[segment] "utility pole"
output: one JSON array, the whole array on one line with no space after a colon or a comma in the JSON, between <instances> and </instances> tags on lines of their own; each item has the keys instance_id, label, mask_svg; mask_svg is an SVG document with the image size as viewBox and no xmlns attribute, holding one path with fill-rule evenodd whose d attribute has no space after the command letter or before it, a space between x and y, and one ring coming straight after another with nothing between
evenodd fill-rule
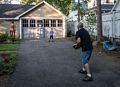
<instances>
[{"instance_id":1,"label":"utility pole","mask_svg":"<svg viewBox=\"0 0 120 87\"><path fill-rule=\"evenodd\" d=\"M80 22L80 0L78 0L78 22Z\"/></svg>"},{"instance_id":2,"label":"utility pole","mask_svg":"<svg viewBox=\"0 0 120 87\"><path fill-rule=\"evenodd\" d=\"M102 15L101 6L101 0L97 0L97 40L99 43L102 39L102 16L101 13Z\"/></svg>"}]
</instances>

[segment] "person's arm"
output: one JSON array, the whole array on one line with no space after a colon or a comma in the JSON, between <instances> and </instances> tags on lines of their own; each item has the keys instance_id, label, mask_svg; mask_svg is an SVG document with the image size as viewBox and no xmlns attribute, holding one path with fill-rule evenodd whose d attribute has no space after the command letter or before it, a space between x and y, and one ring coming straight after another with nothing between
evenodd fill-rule
<instances>
[{"instance_id":1,"label":"person's arm","mask_svg":"<svg viewBox=\"0 0 120 87\"><path fill-rule=\"evenodd\" d=\"M76 43L80 43L81 41L80 37L78 37L76 41Z\"/></svg>"}]
</instances>

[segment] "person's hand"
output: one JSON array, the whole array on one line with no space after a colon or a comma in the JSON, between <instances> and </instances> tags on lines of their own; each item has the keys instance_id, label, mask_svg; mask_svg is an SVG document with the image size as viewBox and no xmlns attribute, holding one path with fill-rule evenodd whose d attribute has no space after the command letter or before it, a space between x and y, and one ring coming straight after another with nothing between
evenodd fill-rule
<instances>
[{"instance_id":1,"label":"person's hand","mask_svg":"<svg viewBox=\"0 0 120 87\"><path fill-rule=\"evenodd\" d=\"M81 46L81 44L79 43L75 43L73 46L74 49L79 49Z\"/></svg>"},{"instance_id":2,"label":"person's hand","mask_svg":"<svg viewBox=\"0 0 120 87\"><path fill-rule=\"evenodd\" d=\"M98 41L93 41L92 44L93 48L94 47L98 46Z\"/></svg>"}]
</instances>

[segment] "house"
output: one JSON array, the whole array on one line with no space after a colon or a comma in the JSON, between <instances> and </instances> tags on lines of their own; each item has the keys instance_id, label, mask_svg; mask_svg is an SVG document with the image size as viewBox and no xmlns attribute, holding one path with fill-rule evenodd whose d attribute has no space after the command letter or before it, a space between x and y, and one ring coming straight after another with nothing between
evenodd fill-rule
<instances>
[{"instance_id":1,"label":"house","mask_svg":"<svg viewBox=\"0 0 120 87\"><path fill-rule=\"evenodd\" d=\"M88 29L89 33L96 36L97 34L96 26L97 28L96 24L96 20L95 23L88 23L89 21L88 22L89 18L91 21L91 17L92 19L96 19L96 15L97 9L96 2L95 1L97 0L91 0L91 4L90 2L88 2L88 6L87 4L85 8L87 8L86 12L85 10L86 14L86 16L85 14L82 18L81 16L81 21L85 24L85 28ZM69 19L68 28L69 26L69 31L70 31L73 33L71 34L75 34L77 30L78 30L76 26L77 26L77 17L78 19L77 12L79 11L75 10L77 11L70 11ZM110 12L114 5L114 1L113 3L114 0L108 0L109 2L106 3L107 0L103 0L101 2L102 4L101 5L102 9L101 7L102 13L106 13Z\"/></svg>"},{"instance_id":2,"label":"house","mask_svg":"<svg viewBox=\"0 0 120 87\"><path fill-rule=\"evenodd\" d=\"M116 4L114 6L111 11L111 12L103 14L102 17L102 25L103 27L102 26L103 36L111 38L116 38L114 39L119 40L120 38L120 0L117 0Z\"/></svg>"},{"instance_id":3,"label":"house","mask_svg":"<svg viewBox=\"0 0 120 87\"><path fill-rule=\"evenodd\" d=\"M57 38L64 38L66 35L66 16L63 14L58 10L49 4L45 1L43 1L36 5L29 5L13 4L0 4L0 30L5 29L9 32L13 29L15 30L16 34L16 36L19 36L21 40L22 39L32 39L47 38L49 37L49 33L51 29L51 27L54 31L54 37ZM13 27L14 24L14 28Z\"/></svg>"}]
</instances>

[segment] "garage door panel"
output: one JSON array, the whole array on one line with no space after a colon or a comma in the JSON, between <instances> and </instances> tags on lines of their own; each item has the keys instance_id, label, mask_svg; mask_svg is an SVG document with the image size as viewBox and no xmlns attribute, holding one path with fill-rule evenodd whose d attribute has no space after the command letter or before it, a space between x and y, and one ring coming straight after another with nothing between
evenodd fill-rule
<instances>
[{"instance_id":1,"label":"garage door panel","mask_svg":"<svg viewBox=\"0 0 120 87\"><path fill-rule=\"evenodd\" d=\"M23 29L23 31L24 37L22 38L27 39L39 39L40 38L40 34L39 29L35 28L25 28L27 29Z\"/></svg>"}]
</instances>

